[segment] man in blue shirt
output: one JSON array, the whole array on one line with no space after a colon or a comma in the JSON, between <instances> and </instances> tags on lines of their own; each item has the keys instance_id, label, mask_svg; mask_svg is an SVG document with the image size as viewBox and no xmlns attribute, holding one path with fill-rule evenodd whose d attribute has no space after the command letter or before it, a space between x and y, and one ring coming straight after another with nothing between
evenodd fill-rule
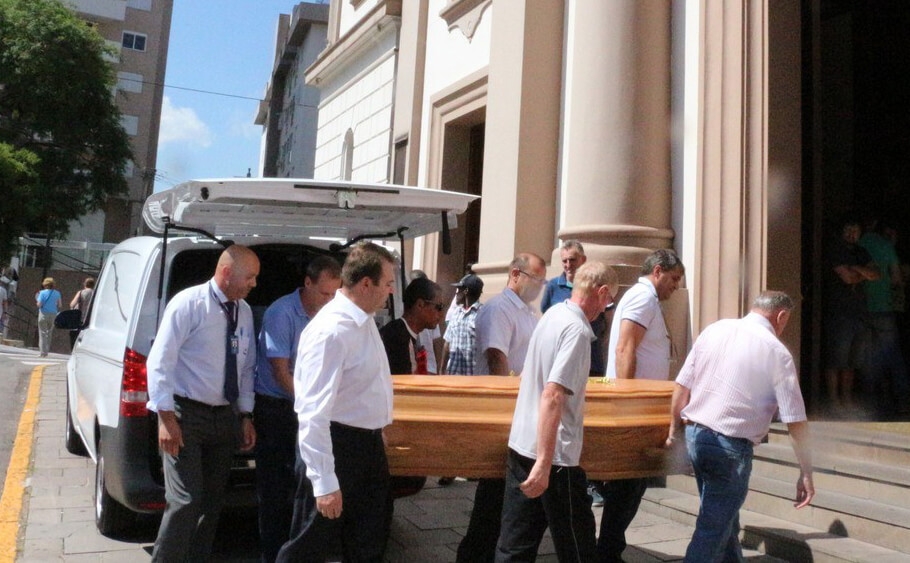
<instances>
[{"instance_id":1,"label":"man in blue shirt","mask_svg":"<svg viewBox=\"0 0 910 563\"><path fill-rule=\"evenodd\" d=\"M303 285L293 292L274 301L265 312L258 340L257 369L254 388L255 392L254 422L257 434L256 463L260 542L262 561L269 563L274 561L280 548L288 539L293 509L293 498L297 483L294 472L298 423L294 408L293 373L300 335L315 314L332 298L341 284L339 263L329 256L319 256L310 261L306 269Z\"/></svg>"}]
</instances>

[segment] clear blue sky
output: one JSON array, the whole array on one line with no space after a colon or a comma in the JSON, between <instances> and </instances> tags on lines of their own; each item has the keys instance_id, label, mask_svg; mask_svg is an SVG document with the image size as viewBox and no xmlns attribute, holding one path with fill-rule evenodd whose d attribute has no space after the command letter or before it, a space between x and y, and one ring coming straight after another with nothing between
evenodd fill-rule
<instances>
[{"instance_id":1,"label":"clear blue sky","mask_svg":"<svg viewBox=\"0 0 910 563\"><path fill-rule=\"evenodd\" d=\"M170 187L182 181L199 178L245 176L249 167L255 177L259 166L261 127L254 124L259 98L263 97L273 66L275 34L279 13L290 14L297 2L290 0L228 0L224 1L174 0L157 163L156 191ZM207 93L184 90L175 87L214 92Z\"/></svg>"}]
</instances>

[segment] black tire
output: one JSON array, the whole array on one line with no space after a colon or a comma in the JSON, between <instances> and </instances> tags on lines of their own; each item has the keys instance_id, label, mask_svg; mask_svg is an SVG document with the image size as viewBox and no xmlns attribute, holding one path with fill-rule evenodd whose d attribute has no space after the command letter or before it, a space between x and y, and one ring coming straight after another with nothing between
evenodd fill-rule
<instances>
[{"instance_id":1,"label":"black tire","mask_svg":"<svg viewBox=\"0 0 910 563\"><path fill-rule=\"evenodd\" d=\"M97 456L94 497L94 505L96 525L100 533L105 536L109 536L121 533L136 525L137 515L111 497L106 487L104 458L102 445L99 441Z\"/></svg>"},{"instance_id":2,"label":"black tire","mask_svg":"<svg viewBox=\"0 0 910 563\"><path fill-rule=\"evenodd\" d=\"M87 448L75 428L73 422L69 399L69 391L67 385L66 410L65 443L65 447L68 452L74 455L84 457L88 456Z\"/></svg>"}]
</instances>

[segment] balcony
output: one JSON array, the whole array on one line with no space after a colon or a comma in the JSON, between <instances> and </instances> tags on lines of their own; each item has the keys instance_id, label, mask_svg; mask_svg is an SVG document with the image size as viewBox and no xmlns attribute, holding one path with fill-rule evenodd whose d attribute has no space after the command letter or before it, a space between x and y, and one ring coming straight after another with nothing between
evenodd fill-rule
<instances>
[{"instance_id":1,"label":"balcony","mask_svg":"<svg viewBox=\"0 0 910 563\"><path fill-rule=\"evenodd\" d=\"M79 15L92 19L118 21L124 21L126 12L127 0L65 0Z\"/></svg>"}]
</instances>

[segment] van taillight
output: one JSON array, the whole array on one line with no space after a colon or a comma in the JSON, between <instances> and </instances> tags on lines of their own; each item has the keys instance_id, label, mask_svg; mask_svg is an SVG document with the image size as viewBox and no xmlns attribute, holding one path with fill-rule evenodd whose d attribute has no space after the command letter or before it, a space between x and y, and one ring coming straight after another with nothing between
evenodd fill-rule
<instances>
[{"instance_id":1,"label":"van taillight","mask_svg":"<svg viewBox=\"0 0 910 563\"><path fill-rule=\"evenodd\" d=\"M124 355L122 385L120 403L120 414L125 417L147 416L148 412L146 405L148 398L146 357L132 350L127 348Z\"/></svg>"}]
</instances>

